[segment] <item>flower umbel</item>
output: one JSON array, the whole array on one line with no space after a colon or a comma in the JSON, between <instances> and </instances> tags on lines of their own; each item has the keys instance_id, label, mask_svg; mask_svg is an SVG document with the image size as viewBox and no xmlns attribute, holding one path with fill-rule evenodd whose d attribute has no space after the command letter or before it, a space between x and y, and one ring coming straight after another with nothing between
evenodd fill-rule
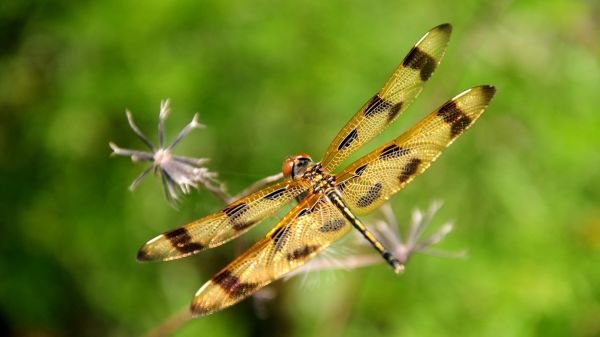
<instances>
[{"instance_id":1,"label":"flower umbel","mask_svg":"<svg viewBox=\"0 0 600 337\"><path fill-rule=\"evenodd\" d=\"M217 179L217 174L208 170L204 165L210 160L206 158L196 158L173 155L172 150L191 130L206 127L198 122L198 114L196 113L191 122L182 129L172 143L167 146L164 145L164 125L170 111L169 99L161 102L159 117L159 146L155 147L141 131L134 122L131 112L127 110L126 114L130 127L142 142L149 148L150 152L123 149L111 142L109 143L114 155L119 155L131 157L132 161L145 161L153 163L146 169L133 181L129 188L132 192L147 174L152 170L161 177L163 184L166 199L171 203L178 199L180 195L190 193L192 187L197 188L201 185L214 193L219 193L223 190Z\"/></svg>"}]
</instances>

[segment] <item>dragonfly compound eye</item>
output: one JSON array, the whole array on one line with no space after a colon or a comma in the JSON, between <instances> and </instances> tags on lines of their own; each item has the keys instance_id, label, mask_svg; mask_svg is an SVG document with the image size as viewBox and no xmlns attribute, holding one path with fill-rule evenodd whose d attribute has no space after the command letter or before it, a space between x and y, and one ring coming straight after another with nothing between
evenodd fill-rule
<instances>
[{"instance_id":1,"label":"dragonfly compound eye","mask_svg":"<svg viewBox=\"0 0 600 337\"><path fill-rule=\"evenodd\" d=\"M282 167L282 171L285 178L291 178L292 176L294 164L294 158L292 157L288 157L284 162Z\"/></svg>"},{"instance_id":2,"label":"dragonfly compound eye","mask_svg":"<svg viewBox=\"0 0 600 337\"><path fill-rule=\"evenodd\" d=\"M282 170L285 178L294 178L302 174L306 169L309 165L313 163L311 157L305 153L301 153L290 157L286 159L283 165Z\"/></svg>"}]
</instances>

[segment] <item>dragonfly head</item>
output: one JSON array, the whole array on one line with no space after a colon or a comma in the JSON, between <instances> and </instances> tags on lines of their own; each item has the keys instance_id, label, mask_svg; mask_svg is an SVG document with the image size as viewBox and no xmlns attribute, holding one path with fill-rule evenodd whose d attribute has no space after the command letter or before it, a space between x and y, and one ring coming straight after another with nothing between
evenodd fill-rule
<instances>
[{"instance_id":1,"label":"dragonfly head","mask_svg":"<svg viewBox=\"0 0 600 337\"><path fill-rule=\"evenodd\" d=\"M284 177L293 179L301 175L305 172L307 168L313 164L313 162L310 156L304 153L301 153L296 155L288 157L284 162L282 169Z\"/></svg>"}]
</instances>

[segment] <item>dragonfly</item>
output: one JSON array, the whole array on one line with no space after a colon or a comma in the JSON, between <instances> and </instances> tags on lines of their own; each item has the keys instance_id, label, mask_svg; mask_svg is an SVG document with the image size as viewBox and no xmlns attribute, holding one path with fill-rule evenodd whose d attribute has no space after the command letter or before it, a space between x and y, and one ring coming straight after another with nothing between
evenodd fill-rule
<instances>
[{"instance_id":1,"label":"dragonfly","mask_svg":"<svg viewBox=\"0 0 600 337\"><path fill-rule=\"evenodd\" d=\"M495 87L488 85L476 86L461 93L443 104L395 139L374 150L337 173L333 173L345 159L380 133L399 117L422 90L425 82L431 77L444 55L452 30L451 24L443 24L431 29L416 43L381 89L369 99L341 130L327 149L321 161L315 163L309 155L303 153L288 157L283 164L283 180L231 203L221 210L190 223L159 235L142 246L137 255L138 261L164 261L177 259L219 246L241 235L288 203L297 200L297 204L260 240L215 275L196 292L190 308L194 317L204 316L236 304L287 273L300 267L354 228L368 241L396 273L403 271L404 266L375 236L358 217L373 211L427 169L449 145L478 119L495 95Z\"/></svg>"}]
</instances>

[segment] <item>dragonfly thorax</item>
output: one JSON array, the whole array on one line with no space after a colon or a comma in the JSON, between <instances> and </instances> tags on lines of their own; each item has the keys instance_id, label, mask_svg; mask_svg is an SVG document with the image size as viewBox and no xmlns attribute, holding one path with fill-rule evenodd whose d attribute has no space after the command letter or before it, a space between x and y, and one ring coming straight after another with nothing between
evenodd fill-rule
<instances>
[{"instance_id":1,"label":"dragonfly thorax","mask_svg":"<svg viewBox=\"0 0 600 337\"><path fill-rule=\"evenodd\" d=\"M304 184L308 184L315 193L319 193L328 191L334 188L334 176L325 171L320 163L314 163L308 154L301 153L290 157L286 159L283 165L283 173L285 178L298 180L302 180Z\"/></svg>"},{"instance_id":2,"label":"dragonfly thorax","mask_svg":"<svg viewBox=\"0 0 600 337\"><path fill-rule=\"evenodd\" d=\"M305 170L303 174L299 179L301 179L308 183L311 187L313 193L319 193L326 194L331 191L335 188L334 184L335 180L334 176L323 169L321 163L318 163L311 165Z\"/></svg>"}]
</instances>

